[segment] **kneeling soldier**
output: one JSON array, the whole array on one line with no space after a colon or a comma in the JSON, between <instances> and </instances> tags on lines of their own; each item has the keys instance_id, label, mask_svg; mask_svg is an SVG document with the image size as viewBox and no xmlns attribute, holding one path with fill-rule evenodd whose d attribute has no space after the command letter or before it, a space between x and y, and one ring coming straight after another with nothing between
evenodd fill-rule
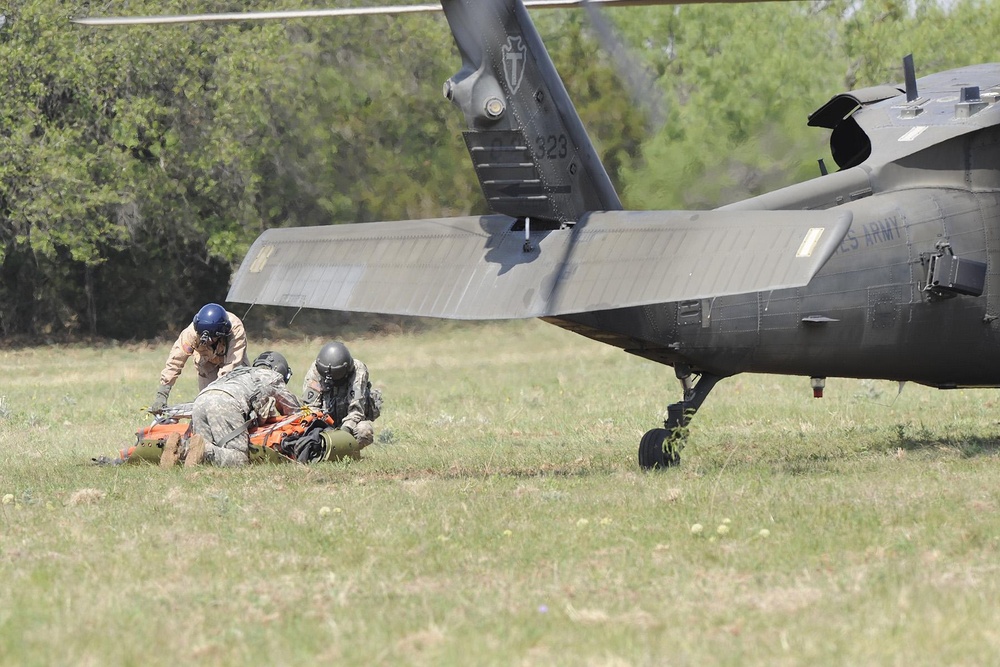
<instances>
[{"instance_id":1,"label":"kneeling soldier","mask_svg":"<svg viewBox=\"0 0 1000 667\"><path fill-rule=\"evenodd\" d=\"M333 417L338 427L356 438L359 450L373 443L374 434L372 421L379 416L381 404L381 392L377 389L372 389L367 366L362 362L353 358L347 347L341 342L330 342L322 347L315 361L307 372L303 383L303 401L310 407L327 413Z\"/></svg>"},{"instance_id":2,"label":"kneeling soldier","mask_svg":"<svg viewBox=\"0 0 1000 667\"><path fill-rule=\"evenodd\" d=\"M285 387L292 373L283 355L275 352L265 352L258 356L251 367L239 367L209 385L195 398L192 415L192 435L188 442L187 451L183 455L185 467L196 465L203 462L219 466L241 466L249 463L249 427L255 423L265 421L273 408L283 415L291 414L300 408L299 400ZM160 462L161 467L171 467L182 455L178 442L167 440Z\"/></svg>"}]
</instances>

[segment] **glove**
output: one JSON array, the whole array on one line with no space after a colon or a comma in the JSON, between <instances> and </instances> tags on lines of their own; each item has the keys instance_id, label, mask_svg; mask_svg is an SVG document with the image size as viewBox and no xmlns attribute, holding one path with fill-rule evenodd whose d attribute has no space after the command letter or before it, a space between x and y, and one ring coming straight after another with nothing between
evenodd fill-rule
<instances>
[{"instance_id":1,"label":"glove","mask_svg":"<svg viewBox=\"0 0 1000 667\"><path fill-rule=\"evenodd\" d=\"M366 447L373 442L374 438L373 427L370 421L360 421L356 426L354 430L354 434L360 448Z\"/></svg>"},{"instance_id":2,"label":"glove","mask_svg":"<svg viewBox=\"0 0 1000 667\"><path fill-rule=\"evenodd\" d=\"M345 423L340 427L340 430L342 430L348 433L353 437L354 435L354 428L351 424Z\"/></svg>"},{"instance_id":3,"label":"glove","mask_svg":"<svg viewBox=\"0 0 1000 667\"><path fill-rule=\"evenodd\" d=\"M151 406L148 412L156 414L163 412L167 406L167 402L171 387L170 385L161 385Z\"/></svg>"}]
</instances>

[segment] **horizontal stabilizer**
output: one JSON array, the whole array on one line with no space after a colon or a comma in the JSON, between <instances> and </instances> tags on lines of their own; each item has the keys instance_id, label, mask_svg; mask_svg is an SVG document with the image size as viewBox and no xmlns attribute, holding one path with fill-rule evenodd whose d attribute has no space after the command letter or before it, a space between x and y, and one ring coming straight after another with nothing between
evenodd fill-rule
<instances>
[{"instance_id":1,"label":"horizontal stabilizer","mask_svg":"<svg viewBox=\"0 0 1000 667\"><path fill-rule=\"evenodd\" d=\"M556 230L530 231L530 244L511 218L500 215L275 229L267 231L255 242L235 276L228 300L234 302L347 311L476 320L542 317L801 286L806 285L839 245L853 218L847 211L763 211L653 212L615 211L589 213L573 226Z\"/></svg>"}]
</instances>

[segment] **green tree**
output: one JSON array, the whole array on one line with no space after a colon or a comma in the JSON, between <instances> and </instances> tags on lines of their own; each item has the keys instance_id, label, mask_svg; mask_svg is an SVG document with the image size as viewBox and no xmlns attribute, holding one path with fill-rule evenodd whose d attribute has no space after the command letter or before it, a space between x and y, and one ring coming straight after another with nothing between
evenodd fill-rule
<instances>
[{"instance_id":1,"label":"green tree","mask_svg":"<svg viewBox=\"0 0 1000 667\"><path fill-rule=\"evenodd\" d=\"M689 6L648 10L620 19L633 42L643 44L648 58L654 63L670 104L665 127L644 143L644 163L626 174L629 205L646 208L683 209L709 208L817 174L816 159L828 153L823 135L804 126L807 114L826 100L837 85L838 60L819 50L829 44L837 24L829 12L816 12L812 6L795 3L766 3L754 5Z\"/></svg>"},{"instance_id":2,"label":"green tree","mask_svg":"<svg viewBox=\"0 0 1000 667\"><path fill-rule=\"evenodd\" d=\"M655 63L671 106L667 125L643 144L643 162L625 173L625 191L630 206L656 208L708 208L751 196L818 175L816 158L829 159L826 132L805 126L806 117L836 93L872 85L902 81L902 56L914 52L918 75L995 59L992 38L1000 24L1000 8L995 3L973 0L951 2L887 0L834 0L822 3L773 3L645 9L615 15L632 43L644 45L648 61Z\"/></svg>"},{"instance_id":3,"label":"green tree","mask_svg":"<svg viewBox=\"0 0 1000 667\"><path fill-rule=\"evenodd\" d=\"M3 94L0 98L0 335L96 335L138 339L176 330L205 301L225 299L230 273L255 237L266 228L486 213L484 200L464 148L462 117L440 94L442 83L461 65L442 16L373 17L268 23L92 28L69 24L67 18L89 12L89 3L8 0L0 30ZM578 10L535 13L540 32L626 205L635 208L708 208L813 176L828 151L826 132L806 127L805 118L836 92L901 79L900 58L914 50L919 74L992 59L992 38L1000 26L999 10L984 0L957 0L942 6L930 0L831 0L827 2L634 8L605 12L660 89L645 100L622 83L622 67L601 47L586 13ZM216 12L259 8L243 0L132 0L126 11L135 14ZM647 102L662 95L666 110L658 127ZM271 8L298 7L298 0L276 0Z\"/></svg>"},{"instance_id":4,"label":"green tree","mask_svg":"<svg viewBox=\"0 0 1000 667\"><path fill-rule=\"evenodd\" d=\"M323 224L468 211L480 199L473 179L457 177L456 121L446 121L447 104L426 108L428 78L436 94L444 77L438 61L414 54L440 43L442 24L431 19L405 29L390 18L308 24L301 22L256 25L99 28L72 26L43 2L25 0L8 10L0 44L10 77L3 101L0 190L3 334L82 332L123 337L148 336L182 323L200 302L224 298L230 272L255 236L266 227L287 224ZM131 5L135 13L181 11L181 3ZM212 3L211 11L240 8Z\"/></svg>"}]
</instances>

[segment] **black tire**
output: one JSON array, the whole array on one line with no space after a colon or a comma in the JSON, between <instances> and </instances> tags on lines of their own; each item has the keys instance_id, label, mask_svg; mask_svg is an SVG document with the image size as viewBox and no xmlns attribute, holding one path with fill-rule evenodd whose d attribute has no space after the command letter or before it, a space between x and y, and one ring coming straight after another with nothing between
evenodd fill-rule
<instances>
[{"instance_id":1,"label":"black tire","mask_svg":"<svg viewBox=\"0 0 1000 667\"><path fill-rule=\"evenodd\" d=\"M640 467L647 470L656 469L663 469L680 464L680 457L676 448L669 442L672 435L672 429L658 428L646 432L640 442L638 453L638 459ZM668 443L669 451L665 451L664 442Z\"/></svg>"}]
</instances>

